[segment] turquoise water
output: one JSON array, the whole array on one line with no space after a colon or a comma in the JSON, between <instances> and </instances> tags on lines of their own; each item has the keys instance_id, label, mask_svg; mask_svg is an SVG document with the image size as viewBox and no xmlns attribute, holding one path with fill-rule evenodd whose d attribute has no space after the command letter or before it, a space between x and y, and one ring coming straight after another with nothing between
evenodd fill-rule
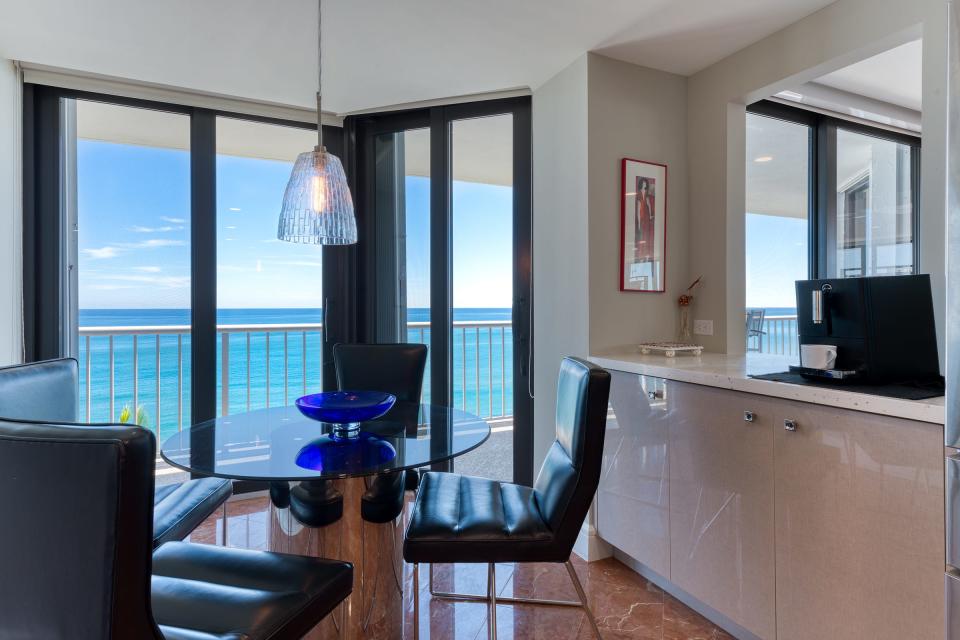
<instances>
[{"instance_id":1,"label":"turquoise water","mask_svg":"<svg viewBox=\"0 0 960 640\"><path fill-rule=\"evenodd\" d=\"M94 422L108 422L118 419L123 408L140 407L147 426L156 432L159 414L159 432L161 439L190 424L190 335L139 335L136 340L136 367L133 335L113 337L114 400L112 417L110 402L110 339L106 336L92 336L89 340L90 394L89 419ZM290 404L297 396L322 389L321 333L317 331L288 333L262 331L228 335L228 360L227 409L229 413ZM483 416L512 415L512 328L510 327L454 329L454 403ZM80 311L80 327L165 326L190 324L188 309L85 309ZM319 323L323 317L320 309L219 309L218 325L241 324L245 325ZM454 309L455 321L511 320L511 309ZM80 338L81 415L87 417L87 338ZM223 410L222 333L217 343L217 376L218 416ZM408 327L408 341L430 343L430 328ZM429 321L429 309L409 309L408 322ZM430 402L429 383L425 382L424 401Z\"/></svg>"}]
</instances>

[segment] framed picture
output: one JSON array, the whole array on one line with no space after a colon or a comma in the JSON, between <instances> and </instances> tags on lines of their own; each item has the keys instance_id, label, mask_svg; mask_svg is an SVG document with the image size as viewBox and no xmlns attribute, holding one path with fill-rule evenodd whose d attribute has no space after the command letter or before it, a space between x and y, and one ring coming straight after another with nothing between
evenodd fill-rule
<instances>
[{"instance_id":1,"label":"framed picture","mask_svg":"<svg viewBox=\"0 0 960 640\"><path fill-rule=\"evenodd\" d=\"M665 292L666 226L667 200L667 165L625 158L622 160L621 207L620 290L638 292Z\"/></svg>"}]
</instances>

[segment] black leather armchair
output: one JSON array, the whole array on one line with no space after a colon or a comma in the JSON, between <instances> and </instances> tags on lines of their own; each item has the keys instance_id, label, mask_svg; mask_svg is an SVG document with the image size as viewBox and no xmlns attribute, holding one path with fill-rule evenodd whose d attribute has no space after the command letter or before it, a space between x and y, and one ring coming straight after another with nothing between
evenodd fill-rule
<instances>
[{"instance_id":1,"label":"black leather armchair","mask_svg":"<svg viewBox=\"0 0 960 640\"><path fill-rule=\"evenodd\" d=\"M496 638L496 604L522 602L583 607L598 639L600 634L580 583L569 558L599 483L610 383L609 372L580 359L566 357L561 364L558 384L556 418L557 438L549 450L533 488L456 474L431 472L424 474L404 545L404 560L414 564L414 621L419 620L419 563L431 563L430 592L435 597L488 602L489 637ZM553 601L498 597L494 591L496 562L564 562L579 597L579 602ZM488 587L486 596L438 592L434 590L432 563L488 563ZM414 638L419 638L415 623Z\"/></svg>"},{"instance_id":2,"label":"black leather armchair","mask_svg":"<svg viewBox=\"0 0 960 640\"><path fill-rule=\"evenodd\" d=\"M0 417L41 422L77 423L79 414L78 383L78 363L72 357L0 368ZM157 547L165 542L183 539L209 516L225 503L232 493L232 482L219 478L201 478L180 483L157 486L154 495L153 547ZM227 528L224 516L223 537ZM149 465L151 470L155 464L151 461Z\"/></svg>"},{"instance_id":3,"label":"black leather armchair","mask_svg":"<svg viewBox=\"0 0 960 640\"><path fill-rule=\"evenodd\" d=\"M136 427L117 425L88 426L40 423L0 419L0 499L4 520L0 536L0 637L87 640L165 639L170 640L291 640L307 633L352 591L352 568L348 563L171 541L152 552L155 441L152 432Z\"/></svg>"}]
</instances>

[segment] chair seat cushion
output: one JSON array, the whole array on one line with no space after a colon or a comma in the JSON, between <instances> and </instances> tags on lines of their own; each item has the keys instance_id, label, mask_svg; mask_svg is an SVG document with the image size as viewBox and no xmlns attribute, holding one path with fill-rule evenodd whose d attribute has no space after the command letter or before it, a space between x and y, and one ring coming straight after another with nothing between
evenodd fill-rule
<instances>
[{"instance_id":1,"label":"chair seat cushion","mask_svg":"<svg viewBox=\"0 0 960 640\"><path fill-rule=\"evenodd\" d=\"M154 617L166 640L219 640L302 637L352 592L353 569L349 563L315 558L177 542L163 544L153 555L152 606Z\"/></svg>"},{"instance_id":2,"label":"chair seat cushion","mask_svg":"<svg viewBox=\"0 0 960 640\"><path fill-rule=\"evenodd\" d=\"M404 544L404 558L409 562L477 562L564 561L562 550L558 550L552 533L542 518L533 490L529 487L451 473L428 472L422 476L417 501Z\"/></svg>"},{"instance_id":3,"label":"chair seat cushion","mask_svg":"<svg viewBox=\"0 0 960 640\"><path fill-rule=\"evenodd\" d=\"M156 486L154 498L154 532L153 543L154 549L166 542L184 539L188 535L219 507L232 494L232 483L228 480L217 478L200 478L181 483Z\"/></svg>"}]
</instances>

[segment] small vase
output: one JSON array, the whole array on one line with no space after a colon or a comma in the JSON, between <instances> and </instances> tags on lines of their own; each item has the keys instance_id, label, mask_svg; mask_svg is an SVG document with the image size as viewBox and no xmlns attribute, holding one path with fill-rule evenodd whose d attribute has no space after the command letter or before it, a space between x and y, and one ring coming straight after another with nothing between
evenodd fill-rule
<instances>
[{"instance_id":1,"label":"small vase","mask_svg":"<svg viewBox=\"0 0 960 640\"><path fill-rule=\"evenodd\" d=\"M689 306L680 306L679 321L678 342L687 343L692 340L692 330Z\"/></svg>"}]
</instances>

